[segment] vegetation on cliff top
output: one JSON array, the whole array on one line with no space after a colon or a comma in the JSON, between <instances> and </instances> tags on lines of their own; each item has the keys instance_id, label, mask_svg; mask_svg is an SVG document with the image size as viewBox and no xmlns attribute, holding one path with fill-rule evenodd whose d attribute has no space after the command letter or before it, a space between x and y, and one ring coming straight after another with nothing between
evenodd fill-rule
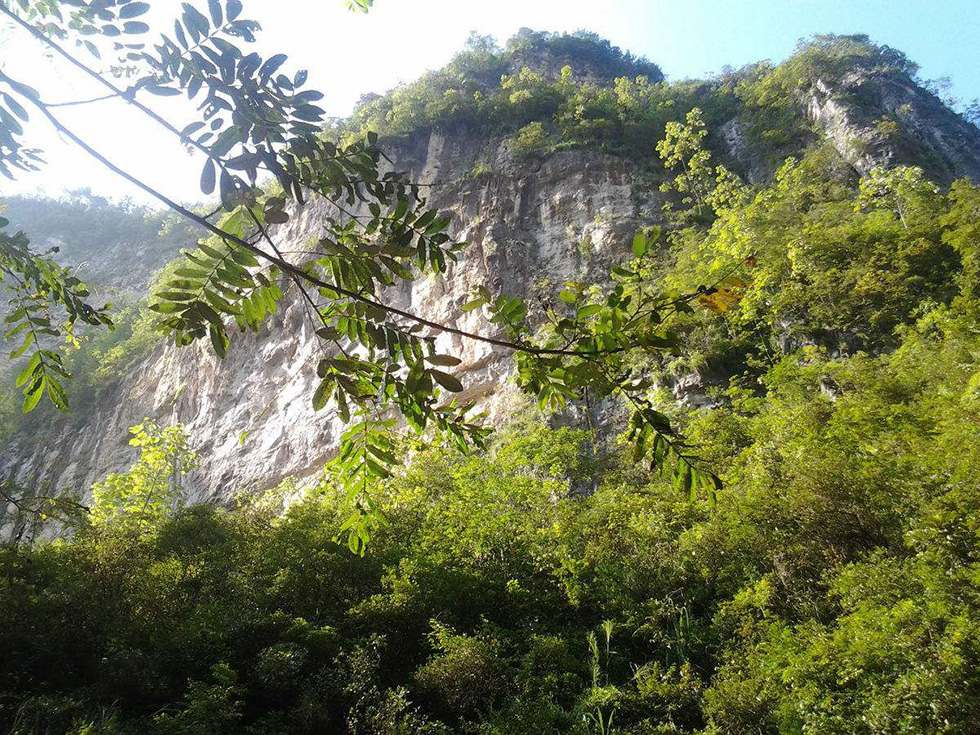
<instances>
[{"instance_id":1,"label":"vegetation on cliff top","mask_svg":"<svg viewBox=\"0 0 980 735\"><path fill-rule=\"evenodd\" d=\"M445 67L381 95L366 95L350 119L335 122L336 135L353 140L371 131L390 139L435 129L468 130L480 136L513 135L517 150L533 154L571 147L590 147L657 163L655 145L664 137L667 122L680 122L693 107L699 107L709 128L716 134L723 123L740 118L756 148L756 154L769 163L800 151L816 138L803 110L803 94L818 78L833 86L853 71L913 78L918 67L897 50L872 43L865 35L821 35L800 43L792 57L781 63L760 62L704 80L665 81L658 67L627 58L592 33L564 34L537 33L524 29L500 48L491 37L472 35L467 46ZM713 140L716 152L721 152L720 140ZM575 53L563 50L574 44Z\"/></svg>"}]
</instances>

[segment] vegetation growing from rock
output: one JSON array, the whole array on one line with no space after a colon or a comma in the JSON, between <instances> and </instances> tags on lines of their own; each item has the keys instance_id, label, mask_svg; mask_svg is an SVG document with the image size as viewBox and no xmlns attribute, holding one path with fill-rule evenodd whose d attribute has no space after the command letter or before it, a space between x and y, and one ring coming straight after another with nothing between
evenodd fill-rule
<instances>
[{"instance_id":1,"label":"vegetation growing from rock","mask_svg":"<svg viewBox=\"0 0 980 735\"><path fill-rule=\"evenodd\" d=\"M667 124L681 123L692 108L699 107L710 130L716 135L723 124L737 118L753 141L754 155L772 164L799 153L818 136L802 109L810 87L819 81L832 87L848 76L861 73L902 80L917 80L918 66L898 50L877 45L862 35L822 35L800 42L792 57L776 65L767 61L727 70L713 79L666 81L659 69L649 63L627 59L593 34L547 34L523 30L501 47L490 38L472 35L467 46L446 67L381 95L366 95L351 118L334 124L341 139L355 139L371 130L386 138L398 138L432 130L468 130L484 136L512 135L521 149L533 129L537 150L590 147L658 164L655 145L664 138ZM707 142L718 154L724 150L718 135ZM573 44L578 53L562 52L564 44Z\"/></svg>"},{"instance_id":2,"label":"vegetation growing from rock","mask_svg":"<svg viewBox=\"0 0 980 735\"><path fill-rule=\"evenodd\" d=\"M185 222L170 214L127 202L113 203L88 191L75 191L60 199L15 196L2 199L9 228L31 233L35 243L58 248L56 257L96 280L88 284L94 295L112 303L113 330L81 326L73 331L73 340L59 345L52 340L51 348L61 354L72 379L64 384L67 402L75 409L68 420L79 420L93 410L101 394L112 387L165 339L156 327L159 317L148 310L148 291L177 267L179 249L196 243L196 234ZM10 390L0 391L0 437L7 438L17 432L43 432L58 424L57 409L42 403L28 415L21 412L22 398ZM6 386L12 385L19 370L15 361L0 366L0 380Z\"/></svg>"}]
</instances>

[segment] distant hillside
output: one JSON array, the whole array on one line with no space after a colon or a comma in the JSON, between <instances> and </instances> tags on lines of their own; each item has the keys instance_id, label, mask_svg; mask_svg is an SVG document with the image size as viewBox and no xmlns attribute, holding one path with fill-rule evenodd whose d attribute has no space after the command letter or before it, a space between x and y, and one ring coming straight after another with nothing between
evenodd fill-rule
<instances>
[{"instance_id":1,"label":"distant hillside","mask_svg":"<svg viewBox=\"0 0 980 735\"><path fill-rule=\"evenodd\" d=\"M36 250L58 247L58 262L77 266L80 277L92 285L121 290L137 297L146 292L152 274L175 256L181 247L192 246L198 236L194 227L175 215L128 202L114 203L87 190L77 190L60 199L19 196L0 197L0 206L6 206L4 216L10 220L10 231L24 230Z\"/></svg>"}]
</instances>

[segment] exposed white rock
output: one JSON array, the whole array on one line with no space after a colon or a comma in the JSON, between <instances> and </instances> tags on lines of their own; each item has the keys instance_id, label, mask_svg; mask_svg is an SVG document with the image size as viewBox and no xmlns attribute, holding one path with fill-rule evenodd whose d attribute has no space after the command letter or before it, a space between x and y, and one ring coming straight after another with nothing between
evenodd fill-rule
<instances>
[{"instance_id":1,"label":"exposed white rock","mask_svg":"<svg viewBox=\"0 0 980 735\"><path fill-rule=\"evenodd\" d=\"M342 426L331 408L315 413L311 405L319 347L301 301L289 296L260 334L243 334L234 339L225 360L218 360L204 343L184 348L161 347L101 400L82 425L69 425L41 439L20 439L5 447L0 462L0 476L48 486L84 490L110 472L128 469L136 451L127 445L129 427L149 416L164 424L182 423L200 460L186 483L191 501L224 502L243 489L269 487L287 476L315 474L335 448ZM474 140L433 134L401 147L395 164L423 184L433 184L430 202L453 215L452 231L470 244L447 278L422 278L409 288L392 288L385 298L428 319L490 336L496 332L479 310L463 314L461 308L478 284L519 296L528 296L535 280L546 277L554 283L598 275L628 255L630 238L638 225L653 222L661 210L654 192L637 190L634 165L613 156L581 151L560 152L542 160L514 159L503 144L487 152ZM493 419L507 414L517 388L506 385L513 364L505 350L444 333L437 341L439 349L463 359L458 371L467 389L461 398L477 400ZM299 250L316 234L329 211L326 202L312 202L273 233L283 250ZM466 175L479 155L493 161L494 174L477 180ZM591 247L584 255L569 230L587 232Z\"/></svg>"},{"instance_id":2,"label":"exposed white rock","mask_svg":"<svg viewBox=\"0 0 980 735\"><path fill-rule=\"evenodd\" d=\"M162 347L102 398L80 425L75 417L43 437L20 437L0 449L0 478L83 491L107 473L128 469L136 454L128 444L128 427L150 416L165 424L182 422L201 461L187 482L192 500L222 502L244 489L269 487L287 476L317 473L336 445L342 427L331 409L315 414L311 405L318 348L301 302L289 297L264 331L235 338L226 360L217 360L204 344L182 349ZM432 320L490 336L495 331L480 311L460 312L476 285L526 298L542 278L556 285L567 280L600 279L614 263L628 257L629 243L637 227L658 221L662 212L656 184L644 181L639 164L609 155L581 150L558 152L544 159L515 157L506 144L459 132L421 134L394 147L394 166L430 188L430 203L452 214L452 232L470 244L447 279L425 279L385 294L387 301ZM901 79L860 71L833 87L817 81L804 101L808 114L842 155L862 173L874 165L927 160L939 181L967 175L980 181L980 131L948 110L935 96ZM513 413L515 388L507 382L513 367L506 351L444 333L438 339L439 350L459 356L466 397L476 400L496 419ZM273 234L284 250L302 249L330 213L327 204L314 201ZM721 131L734 161L755 183L770 176L739 123L731 121ZM704 376L680 376L673 387L678 400L704 406ZM884 134L878 122L884 114L901 118L903 134L896 139ZM477 161L490 166L490 175L470 176ZM593 408L608 418L614 407L605 405Z\"/></svg>"},{"instance_id":3,"label":"exposed white rock","mask_svg":"<svg viewBox=\"0 0 980 735\"><path fill-rule=\"evenodd\" d=\"M917 164L923 166L932 179L947 183L960 176L967 176L980 181L980 130L952 112L934 95L901 76L858 69L845 75L841 82L832 85L820 80L815 81L805 101L807 113L838 152L862 174L877 165ZM881 125L893 121L894 126Z\"/></svg>"}]
</instances>

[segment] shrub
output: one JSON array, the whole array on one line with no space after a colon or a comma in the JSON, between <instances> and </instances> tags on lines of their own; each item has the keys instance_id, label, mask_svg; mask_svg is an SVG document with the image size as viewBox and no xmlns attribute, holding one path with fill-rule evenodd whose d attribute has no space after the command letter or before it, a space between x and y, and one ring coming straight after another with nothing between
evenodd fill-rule
<instances>
[{"instance_id":1,"label":"shrub","mask_svg":"<svg viewBox=\"0 0 980 735\"><path fill-rule=\"evenodd\" d=\"M511 146L512 150L518 155L527 157L544 154L549 148L549 137L541 122L532 122L520 129Z\"/></svg>"}]
</instances>

